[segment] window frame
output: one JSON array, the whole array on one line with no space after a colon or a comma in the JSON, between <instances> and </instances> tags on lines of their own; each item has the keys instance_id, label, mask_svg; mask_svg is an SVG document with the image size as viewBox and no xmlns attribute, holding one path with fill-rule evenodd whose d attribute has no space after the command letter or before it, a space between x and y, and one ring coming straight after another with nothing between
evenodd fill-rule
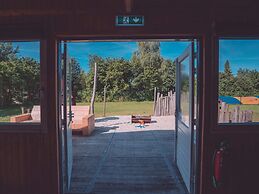
<instances>
[{"instance_id":1,"label":"window frame","mask_svg":"<svg viewBox=\"0 0 259 194\"><path fill-rule=\"evenodd\" d=\"M249 35L250 34L246 35L215 35L213 39L213 53L214 57L212 57L212 64L214 64L214 68L211 68L212 74L213 75L215 75L213 80L211 84L212 88L211 93L212 91L211 107L210 105L212 123L214 131L221 132L239 133L254 132L259 132L258 128L259 126L259 122L243 123L218 123L218 108L219 86L219 52L220 54L219 47L219 41L222 40L255 40L255 39L259 40L259 36Z\"/></svg>"},{"instance_id":2,"label":"window frame","mask_svg":"<svg viewBox=\"0 0 259 194\"><path fill-rule=\"evenodd\" d=\"M41 119L40 122L35 123L31 122L22 123L2 122L0 122L0 133L43 133L47 132L47 108L48 102L47 95L48 91L47 82L48 78L47 77L47 47L46 40L45 40L40 36L31 35L28 38L23 36L19 37L14 36L12 37L5 37L1 38L0 36L0 41L5 42L3 41L10 42L31 42L35 41L39 42L40 46L40 92L40 103L41 111L40 115Z\"/></svg>"},{"instance_id":3,"label":"window frame","mask_svg":"<svg viewBox=\"0 0 259 194\"><path fill-rule=\"evenodd\" d=\"M179 71L181 72L178 72L181 78L180 77L179 83L180 89L179 91L181 96L182 89L181 91L182 83L183 79L182 78L182 61L183 63L186 59L188 63L187 67L188 69L188 85L189 83L191 74L189 66L190 66L190 61L191 63L193 55L189 55L190 49L193 49L189 45L187 48L177 61L178 64L179 62ZM187 127L187 128L191 127L192 119L193 118L189 117L188 122L187 124L183 119L184 114L183 113L182 108L183 110L182 103L182 98L179 98L179 115L181 119L181 123ZM188 115L190 115L191 109L190 104L190 100L189 95L188 96ZM189 94L190 88L191 87L189 84L188 89L188 94Z\"/></svg>"}]
</instances>

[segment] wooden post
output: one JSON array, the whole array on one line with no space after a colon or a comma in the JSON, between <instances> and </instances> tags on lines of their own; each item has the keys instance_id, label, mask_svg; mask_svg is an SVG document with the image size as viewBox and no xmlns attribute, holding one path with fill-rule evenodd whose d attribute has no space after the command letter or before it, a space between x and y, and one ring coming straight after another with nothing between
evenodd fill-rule
<instances>
[{"instance_id":1,"label":"wooden post","mask_svg":"<svg viewBox=\"0 0 259 194\"><path fill-rule=\"evenodd\" d=\"M238 123L239 122L239 118L240 106L236 106L234 110L234 116L233 121L234 123Z\"/></svg>"},{"instance_id":2,"label":"wooden post","mask_svg":"<svg viewBox=\"0 0 259 194\"><path fill-rule=\"evenodd\" d=\"M94 77L93 91L92 95L90 109L90 114L94 114L94 103L95 99L96 89L97 75L97 65L95 62Z\"/></svg>"},{"instance_id":3,"label":"wooden post","mask_svg":"<svg viewBox=\"0 0 259 194\"><path fill-rule=\"evenodd\" d=\"M157 100L158 108L157 107L158 114L156 115L161 116L160 109L161 103L160 105L161 98L160 97L160 93L158 91L158 96Z\"/></svg>"},{"instance_id":4,"label":"wooden post","mask_svg":"<svg viewBox=\"0 0 259 194\"><path fill-rule=\"evenodd\" d=\"M222 102L220 104L219 118L219 123L224 123L225 121L224 120L225 108L225 104L226 103Z\"/></svg>"},{"instance_id":5,"label":"wooden post","mask_svg":"<svg viewBox=\"0 0 259 194\"><path fill-rule=\"evenodd\" d=\"M224 102L222 102L221 107L221 112L222 116L221 114L222 117L221 122L224 123L228 123L229 121L228 117L229 119L228 114L228 105Z\"/></svg>"},{"instance_id":6,"label":"wooden post","mask_svg":"<svg viewBox=\"0 0 259 194\"><path fill-rule=\"evenodd\" d=\"M24 114L25 112L25 107L21 106L21 114Z\"/></svg>"},{"instance_id":7,"label":"wooden post","mask_svg":"<svg viewBox=\"0 0 259 194\"><path fill-rule=\"evenodd\" d=\"M172 107L173 109L172 112L173 110L172 115L175 115L175 113L176 102L175 98L175 93L176 92L172 93L172 100L173 106Z\"/></svg>"},{"instance_id":8,"label":"wooden post","mask_svg":"<svg viewBox=\"0 0 259 194\"><path fill-rule=\"evenodd\" d=\"M153 113L156 117L156 105L157 107L156 102L157 102L156 95L157 90L155 86L154 91L154 102L153 109Z\"/></svg>"},{"instance_id":9,"label":"wooden post","mask_svg":"<svg viewBox=\"0 0 259 194\"><path fill-rule=\"evenodd\" d=\"M249 113L249 118L248 122L253 122L253 111L250 110Z\"/></svg>"},{"instance_id":10,"label":"wooden post","mask_svg":"<svg viewBox=\"0 0 259 194\"><path fill-rule=\"evenodd\" d=\"M107 116L106 115L106 91L107 89L105 84L104 89L104 98L103 111L103 117Z\"/></svg>"},{"instance_id":11,"label":"wooden post","mask_svg":"<svg viewBox=\"0 0 259 194\"><path fill-rule=\"evenodd\" d=\"M160 99L160 110L159 113L160 111L160 116L164 115L163 114L163 94L161 94Z\"/></svg>"}]
</instances>

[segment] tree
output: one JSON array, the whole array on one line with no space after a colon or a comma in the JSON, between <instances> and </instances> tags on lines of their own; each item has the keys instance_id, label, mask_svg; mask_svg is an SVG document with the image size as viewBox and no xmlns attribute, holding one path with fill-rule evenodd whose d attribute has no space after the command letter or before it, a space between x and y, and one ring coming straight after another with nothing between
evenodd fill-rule
<instances>
[{"instance_id":1,"label":"tree","mask_svg":"<svg viewBox=\"0 0 259 194\"><path fill-rule=\"evenodd\" d=\"M70 62L72 73L72 104L75 105L76 103L76 101L80 100L79 93L83 88L82 89L83 83L81 79L83 77L81 76L82 70L79 63L78 62L75 58L71 58Z\"/></svg>"},{"instance_id":2,"label":"tree","mask_svg":"<svg viewBox=\"0 0 259 194\"><path fill-rule=\"evenodd\" d=\"M132 70L129 62L123 59L107 59L108 66L106 78L103 84L105 85L107 89L107 93L109 97L108 100L130 100L131 86Z\"/></svg>"},{"instance_id":3,"label":"tree","mask_svg":"<svg viewBox=\"0 0 259 194\"><path fill-rule=\"evenodd\" d=\"M242 97L243 96L255 96L259 94L259 72L258 72L255 70L243 69L239 69L235 78L234 89L234 95Z\"/></svg>"},{"instance_id":4,"label":"tree","mask_svg":"<svg viewBox=\"0 0 259 194\"><path fill-rule=\"evenodd\" d=\"M153 91L155 87L161 92L167 93L170 89L171 91L175 85L175 78L176 66L172 61L163 59L160 54L160 42L138 42L138 50L134 52L130 60L126 60L122 58L104 58L94 55L90 55L89 58L90 69L86 76L86 88L84 92L81 92L84 100L86 101L90 101L91 94L93 83L94 70L93 65L96 61L98 65L98 75L96 93L96 100L101 102L103 98L104 86L107 90L107 101L128 100L136 100L140 101L153 99Z\"/></svg>"},{"instance_id":5,"label":"tree","mask_svg":"<svg viewBox=\"0 0 259 194\"><path fill-rule=\"evenodd\" d=\"M173 90L174 86L175 88L176 80L176 64L174 63L170 60L163 60L163 61L161 65L160 73L162 81L162 85L161 90L163 93L167 93L169 90Z\"/></svg>"},{"instance_id":6,"label":"tree","mask_svg":"<svg viewBox=\"0 0 259 194\"><path fill-rule=\"evenodd\" d=\"M228 96L233 96L234 94L234 84L235 80L231 70L230 64L228 60L227 60L224 65L224 72L220 72L219 75L219 95Z\"/></svg>"},{"instance_id":7,"label":"tree","mask_svg":"<svg viewBox=\"0 0 259 194\"><path fill-rule=\"evenodd\" d=\"M11 43L0 43L0 107L9 106L12 104L22 104L20 103L26 104L30 103L30 104L39 102L40 75L40 64L32 58L18 58L17 53L19 52L18 47L14 48Z\"/></svg>"},{"instance_id":8,"label":"tree","mask_svg":"<svg viewBox=\"0 0 259 194\"><path fill-rule=\"evenodd\" d=\"M3 107L10 105L13 101L13 97L17 91L15 87L19 81L18 78L17 74L13 73L15 72L15 65L14 61L0 61L0 78L1 82L0 101L0 106Z\"/></svg>"},{"instance_id":9,"label":"tree","mask_svg":"<svg viewBox=\"0 0 259 194\"><path fill-rule=\"evenodd\" d=\"M19 51L19 47L14 48L11 42L1 42L0 45L0 61L12 61L17 59L17 54Z\"/></svg>"},{"instance_id":10,"label":"tree","mask_svg":"<svg viewBox=\"0 0 259 194\"><path fill-rule=\"evenodd\" d=\"M2 43L4 42L0 43L0 105L1 107L6 106L7 106L12 103L12 95L15 91L14 86L14 82L17 82L17 75L13 72L15 72L15 60L17 60L17 56L16 55L18 51L18 48L14 49L11 43Z\"/></svg>"},{"instance_id":11,"label":"tree","mask_svg":"<svg viewBox=\"0 0 259 194\"><path fill-rule=\"evenodd\" d=\"M26 57L25 59L24 57L19 59L16 68L16 73L18 76L19 83L16 83L15 86L16 89L21 92L21 97L17 94L15 98L15 100L23 103L39 103L39 98L40 78L40 64L33 59L31 58Z\"/></svg>"},{"instance_id":12,"label":"tree","mask_svg":"<svg viewBox=\"0 0 259 194\"><path fill-rule=\"evenodd\" d=\"M132 86L135 93L137 99L140 100L152 100L153 96L153 91L155 87L161 89L162 82L161 77L159 70L161 68L161 64L163 60L160 54L160 43L158 42L139 42L138 45L138 49L134 54L132 59L132 63L136 63L137 64L133 64L134 70L137 69L136 66L140 66L138 70L134 73L134 78L132 82Z\"/></svg>"}]
</instances>

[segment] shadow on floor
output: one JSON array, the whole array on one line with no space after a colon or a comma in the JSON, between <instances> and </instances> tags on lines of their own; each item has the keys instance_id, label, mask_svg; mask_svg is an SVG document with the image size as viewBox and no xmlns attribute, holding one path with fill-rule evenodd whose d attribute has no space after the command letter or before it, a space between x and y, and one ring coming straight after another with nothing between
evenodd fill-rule
<instances>
[{"instance_id":1,"label":"shadow on floor","mask_svg":"<svg viewBox=\"0 0 259 194\"><path fill-rule=\"evenodd\" d=\"M175 130L157 130L141 129L130 126L126 129L122 129L117 126L109 127L97 127L93 134L89 137L73 136L73 170L71 184L71 193L113 194L187 194L183 183L174 164Z\"/></svg>"},{"instance_id":2,"label":"shadow on floor","mask_svg":"<svg viewBox=\"0 0 259 194\"><path fill-rule=\"evenodd\" d=\"M95 122L104 122L114 120L119 120L119 117L112 116L110 117L97 118L96 117Z\"/></svg>"}]
</instances>

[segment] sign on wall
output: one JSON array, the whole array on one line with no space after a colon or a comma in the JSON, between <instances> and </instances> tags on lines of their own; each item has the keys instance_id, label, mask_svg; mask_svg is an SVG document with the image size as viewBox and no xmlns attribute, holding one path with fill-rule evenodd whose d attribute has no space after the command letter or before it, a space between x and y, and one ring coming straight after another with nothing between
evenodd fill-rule
<instances>
[{"instance_id":1,"label":"sign on wall","mask_svg":"<svg viewBox=\"0 0 259 194\"><path fill-rule=\"evenodd\" d=\"M144 16L116 16L116 26L144 26Z\"/></svg>"}]
</instances>

